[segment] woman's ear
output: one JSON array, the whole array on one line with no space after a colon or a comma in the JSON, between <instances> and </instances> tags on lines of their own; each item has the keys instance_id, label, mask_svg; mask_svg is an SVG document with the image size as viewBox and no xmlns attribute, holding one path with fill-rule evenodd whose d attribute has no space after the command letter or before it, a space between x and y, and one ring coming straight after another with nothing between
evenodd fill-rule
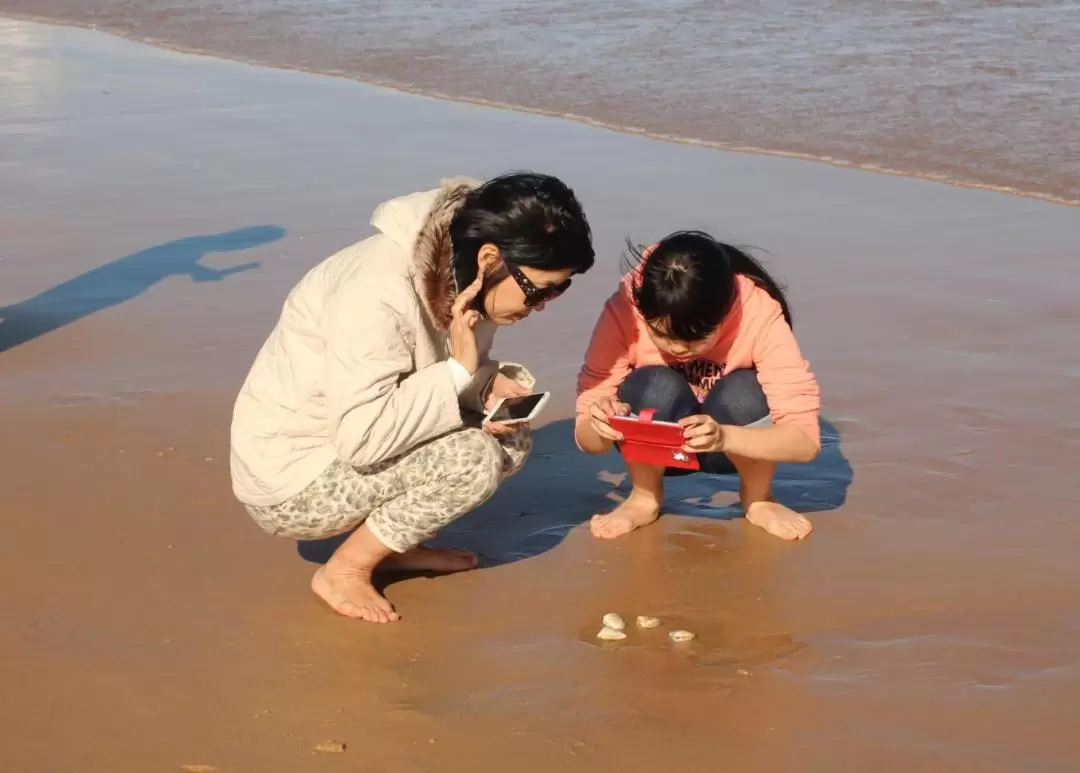
<instances>
[{"instance_id":1,"label":"woman's ear","mask_svg":"<svg viewBox=\"0 0 1080 773\"><path fill-rule=\"evenodd\" d=\"M479 249L477 255L478 272L486 276L493 274L498 267L502 265L502 260L499 248L494 243L485 243Z\"/></svg>"}]
</instances>

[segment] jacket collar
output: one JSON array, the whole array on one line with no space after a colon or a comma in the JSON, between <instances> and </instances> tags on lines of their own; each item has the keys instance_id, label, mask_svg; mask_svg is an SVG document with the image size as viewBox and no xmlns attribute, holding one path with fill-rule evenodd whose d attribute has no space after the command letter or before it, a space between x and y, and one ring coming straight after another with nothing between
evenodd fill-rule
<instances>
[{"instance_id":1,"label":"jacket collar","mask_svg":"<svg viewBox=\"0 0 1080 773\"><path fill-rule=\"evenodd\" d=\"M402 246L411 249L411 271L417 292L428 316L438 330L445 331L450 327L453 301L456 296L449 232L450 223L469 193L481 184L478 180L460 177L443 180L439 189L409 195L385 202L376 209L371 222L377 229Z\"/></svg>"}]
</instances>

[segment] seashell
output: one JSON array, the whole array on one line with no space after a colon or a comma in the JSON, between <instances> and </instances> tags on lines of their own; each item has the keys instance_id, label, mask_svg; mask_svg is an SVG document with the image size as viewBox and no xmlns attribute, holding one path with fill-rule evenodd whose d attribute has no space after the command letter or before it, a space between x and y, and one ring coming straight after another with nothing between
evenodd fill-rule
<instances>
[{"instance_id":1,"label":"seashell","mask_svg":"<svg viewBox=\"0 0 1080 773\"><path fill-rule=\"evenodd\" d=\"M623 631L626 626L624 619L618 614L613 612L605 614L602 621L604 626L619 631Z\"/></svg>"},{"instance_id":2,"label":"seashell","mask_svg":"<svg viewBox=\"0 0 1080 773\"><path fill-rule=\"evenodd\" d=\"M652 629L660 626L662 621L659 617L641 615L636 618L636 624L639 628L646 629Z\"/></svg>"},{"instance_id":3,"label":"seashell","mask_svg":"<svg viewBox=\"0 0 1080 773\"><path fill-rule=\"evenodd\" d=\"M597 634L597 638L606 641L620 641L627 638L627 634L620 630L605 626Z\"/></svg>"},{"instance_id":4,"label":"seashell","mask_svg":"<svg viewBox=\"0 0 1080 773\"><path fill-rule=\"evenodd\" d=\"M668 637L674 642L687 642L696 638L695 634L689 631L681 629L671 630Z\"/></svg>"}]
</instances>

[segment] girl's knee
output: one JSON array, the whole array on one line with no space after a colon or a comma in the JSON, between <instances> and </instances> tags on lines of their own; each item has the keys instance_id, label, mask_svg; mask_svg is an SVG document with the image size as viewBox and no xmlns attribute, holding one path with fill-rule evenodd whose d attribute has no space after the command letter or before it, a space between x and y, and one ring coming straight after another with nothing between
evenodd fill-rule
<instances>
[{"instance_id":1,"label":"girl's knee","mask_svg":"<svg viewBox=\"0 0 1080 773\"><path fill-rule=\"evenodd\" d=\"M619 387L619 399L628 404L635 413L649 408L656 412L655 419L659 421L676 421L695 412L698 405L697 399L685 378L674 370L665 366L650 366L637 369L630 374Z\"/></svg>"},{"instance_id":2,"label":"girl's knee","mask_svg":"<svg viewBox=\"0 0 1080 773\"><path fill-rule=\"evenodd\" d=\"M769 406L755 370L747 368L732 371L719 380L704 400L703 411L720 423L739 426L747 426L768 420L770 413Z\"/></svg>"}]
</instances>

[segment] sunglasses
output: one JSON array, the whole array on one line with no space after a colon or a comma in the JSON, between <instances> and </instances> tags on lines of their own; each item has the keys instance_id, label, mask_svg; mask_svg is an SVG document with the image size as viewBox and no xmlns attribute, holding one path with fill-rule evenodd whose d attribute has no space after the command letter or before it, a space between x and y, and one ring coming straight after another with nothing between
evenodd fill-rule
<instances>
[{"instance_id":1,"label":"sunglasses","mask_svg":"<svg viewBox=\"0 0 1080 773\"><path fill-rule=\"evenodd\" d=\"M572 280L568 278L563 282L558 284L540 288L535 285L519 268L509 263L504 263L507 271L522 291L525 297L525 306L531 308L552 301L566 292L572 284Z\"/></svg>"}]
</instances>

